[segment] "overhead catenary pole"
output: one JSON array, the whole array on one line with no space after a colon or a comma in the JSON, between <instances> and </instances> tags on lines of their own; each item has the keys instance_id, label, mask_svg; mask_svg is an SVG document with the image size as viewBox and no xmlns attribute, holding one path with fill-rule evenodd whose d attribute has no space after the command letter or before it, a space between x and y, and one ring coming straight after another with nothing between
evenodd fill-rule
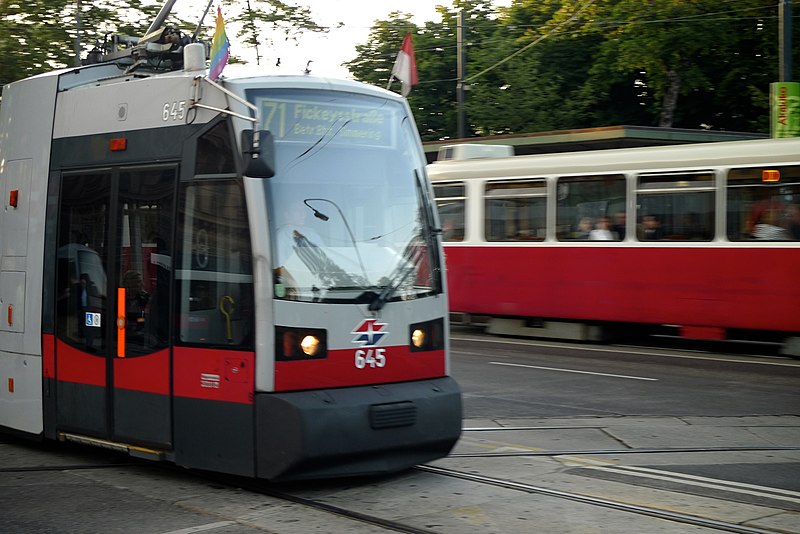
<instances>
[{"instance_id":1,"label":"overhead catenary pole","mask_svg":"<svg viewBox=\"0 0 800 534\"><path fill-rule=\"evenodd\" d=\"M458 14L457 25L457 124L457 138L463 138L467 137L466 128L465 94L466 62L466 50L464 44L466 30L465 23L464 11L460 10Z\"/></svg>"},{"instance_id":2,"label":"overhead catenary pole","mask_svg":"<svg viewBox=\"0 0 800 534\"><path fill-rule=\"evenodd\" d=\"M76 36L74 42L74 66L79 67L81 66L81 0L76 0Z\"/></svg>"},{"instance_id":3,"label":"overhead catenary pole","mask_svg":"<svg viewBox=\"0 0 800 534\"><path fill-rule=\"evenodd\" d=\"M779 72L779 81L784 82L788 82L792 81L792 0L781 0L779 7Z\"/></svg>"},{"instance_id":4,"label":"overhead catenary pole","mask_svg":"<svg viewBox=\"0 0 800 534\"><path fill-rule=\"evenodd\" d=\"M160 10L156 17L147 30L141 39L141 41L146 41L148 37L152 33L160 29L169 15L174 4L176 0L167 0Z\"/></svg>"}]
</instances>

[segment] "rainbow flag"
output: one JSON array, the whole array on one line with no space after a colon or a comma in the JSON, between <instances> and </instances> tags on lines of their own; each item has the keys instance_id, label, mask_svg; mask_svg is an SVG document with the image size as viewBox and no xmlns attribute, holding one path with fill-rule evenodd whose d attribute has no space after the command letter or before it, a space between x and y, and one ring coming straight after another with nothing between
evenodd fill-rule
<instances>
[{"instance_id":1,"label":"rainbow flag","mask_svg":"<svg viewBox=\"0 0 800 534\"><path fill-rule=\"evenodd\" d=\"M225 32L224 22L222 16L220 7L218 7L215 30L212 41L211 52L210 50L211 60L209 78L212 80L217 80L221 74L228 61L230 55L229 48L229 41Z\"/></svg>"}]
</instances>

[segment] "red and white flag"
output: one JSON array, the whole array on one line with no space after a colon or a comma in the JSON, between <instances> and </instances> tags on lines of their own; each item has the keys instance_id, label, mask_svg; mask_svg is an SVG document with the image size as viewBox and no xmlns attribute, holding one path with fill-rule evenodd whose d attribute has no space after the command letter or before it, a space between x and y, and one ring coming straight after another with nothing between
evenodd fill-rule
<instances>
[{"instance_id":1,"label":"red and white flag","mask_svg":"<svg viewBox=\"0 0 800 534\"><path fill-rule=\"evenodd\" d=\"M393 67L391 75L401 81L401 94L406 97L413 86L418 84L418 75L413 46L411 33L407 32Z\"/></svg>"}]
</instances>

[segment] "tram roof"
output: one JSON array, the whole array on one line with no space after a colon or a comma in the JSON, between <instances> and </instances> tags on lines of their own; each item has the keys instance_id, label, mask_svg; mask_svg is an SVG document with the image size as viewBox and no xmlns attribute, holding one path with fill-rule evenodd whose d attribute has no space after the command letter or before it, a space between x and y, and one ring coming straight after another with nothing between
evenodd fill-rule
<instances>
[{"instance_id":1,"label":"tram roof","mask_svg":"<svg viewBox=\"0 0 800 534\"><path fill-rule=\"evenodd\" d=\"M541 175L592 174L607 172L620 172L645 169L652 170L688 169L701 170L723 166L741 166L762 163L766 161L777 163L800 163L800 138L776 139L764 139L654 147L640 147L627 149L583 151L577 152L506 157L442 161L429 166L432 178L442 179L480 177L504 177Z\"/></svg>"},{"instance_id":2,"label":"tram roof","mask_svg":"<svg viewBox=\"0 0 800 534\"><path fill-rule=\"evenodd\" d=\"M684 129L641 126L622 125L592 128L565 130L507 135L490 136L438 141L428 141L423 143L428 163L436 160L439 149L444 146L471 143L514 146L515 155L524 155L641 147L756 139L768 138L768 135L755 133Z\"/></svg>"},{"instance_id":3,"label":"tram roof","mask_svg":"<svg viewBox=\"0 0 800 534\"><path fill-rule=\"evenodd\" d=\"M309 74L287 74L267 68L253 68L248 65L228 65L219 82L223 85L229 84L242 86L265 87L281 87L336 90L364 94L371 94L385 98L404 100L399 94L379 87L351 80L316 76ZM198 71L174 70L155 73L146 71L131 73L126 73L123 66L109 62L53 70L9 83L6 87L18 84L43 83L49 79L58 78L58 90L66 90L82 86L93 85L103 82L110 82L125 80L189 77L205 75L207 71Z\"/></svg>"}]
</instances>

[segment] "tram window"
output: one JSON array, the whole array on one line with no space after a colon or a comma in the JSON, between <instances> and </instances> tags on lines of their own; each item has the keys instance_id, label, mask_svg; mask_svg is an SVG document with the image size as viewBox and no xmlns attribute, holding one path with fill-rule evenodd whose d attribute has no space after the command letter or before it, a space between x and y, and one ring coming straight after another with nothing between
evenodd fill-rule
<instances>
[{"instance_id":1,"label":"tram window","mask_svg":"<svg viewBox=\"0 0 800 534\"><path fill-rule=\"evenodd\" d=\"M209 175L235 173L234 150L227 121L221 121L198 139L196 156L195 175Z\"/></svg>"},{"instance_id":2,"label":"tram window","mask_svg":"<svg viewBox=\"0 0 800 534\"><path fill-rule=\"evenodd\" d=\"M728 173L727 208L727 236L730 241L756 240L765 240L796 241L800 240L800 166L787 166L785 167L765 167L733 169ZM765 181L767 174L763 171L778 171L769 173L769 178Z\"/></svg>"},{"instance_id":3,"label":"tram window","mask_svg":"<svg viewBox=\"0 0 800 534\"><path fill-rule=\"evenodd\" d=\"M487 241L543 241L546 236L546 184L544 179L495 182L488 182L484 193L485 209L485 235Z\"/></svg>"},{"instance_id":4,"label":"tram window","mask_svg":"<svg viewBox=\"0 0 800 534\"><path fill-rule=\"evenodd\" d=\"M642 241L710 241L714 235L714 173L710 171L687 173L668 173L641 175L638 177L637 198L637 238Z\"/></svg>"},{"instance_id":5,"label":"tram window","mask_svg":"<svg viewBox=\"0 0 800 534\"><path fill-rule=\"evenodd\" d=\"M179 241L176 276L179 308L179 338L181 342L237 348L251 348L254 317L252 259L244 195L241 184L233 180L184 184L180 195L179 218Z\"/></svg>"},{"instance_id":6,"label":"tram window","mask_svg":"<svg viewBox=\"0 0 800 534\"><path fill-rule=\"evenodd\" d=\"M442 229L443 240L448 242L459 241L463 241L465 230L465 187L463 183L457 182L450 183L437 183L433 185L439 217L441 223Z\"/></svg>"},{"instance_id":7,"label":"tram window","mask_svg":"<svg viewBox=\"0 0 800 534\"><path fill-rule=\"evenodd\" d=\"M108 252L108 247L110 172L67 174L63 175L59 227L60 231L58 244L56 281L57 285L57 307L56 322L57 334L60 339L89 352L102 352L106 346L105 332L109 321L107 275L104 266ZM87 314L96 319L87 322Z\"/></svg>"},{"instance_id":8,"label":"tram window","mask_svg":"<svg viewBox=\"0 0 800 534\"><path fill-rule=\"evenodd\" d=\"M615 230L613 226L617 218L624 217L626 202L626 184L624 175L610 175L563 177L558 179L556 188L557 198L557 222L556 235L560 241L597 239L606 240L619 240L624 238L624 220L620 231Z\"/></svg>"},{"instance_id":9,"label":"tram window","mask_svg":"<svg viewBox=\"0 0 800 534\"><path fill-rule=\"evenodd\" d=\"M176 176L176 167L146 168L125 170L120 173L117 236L119 264L118 287L125 288L125 305L127 325L125 330L126 354L130 356L150 354L168 346L169 338L169 307L171 268L171 242L174 225L173 215L174 187Z\"/></svg>"}]
</instances>

